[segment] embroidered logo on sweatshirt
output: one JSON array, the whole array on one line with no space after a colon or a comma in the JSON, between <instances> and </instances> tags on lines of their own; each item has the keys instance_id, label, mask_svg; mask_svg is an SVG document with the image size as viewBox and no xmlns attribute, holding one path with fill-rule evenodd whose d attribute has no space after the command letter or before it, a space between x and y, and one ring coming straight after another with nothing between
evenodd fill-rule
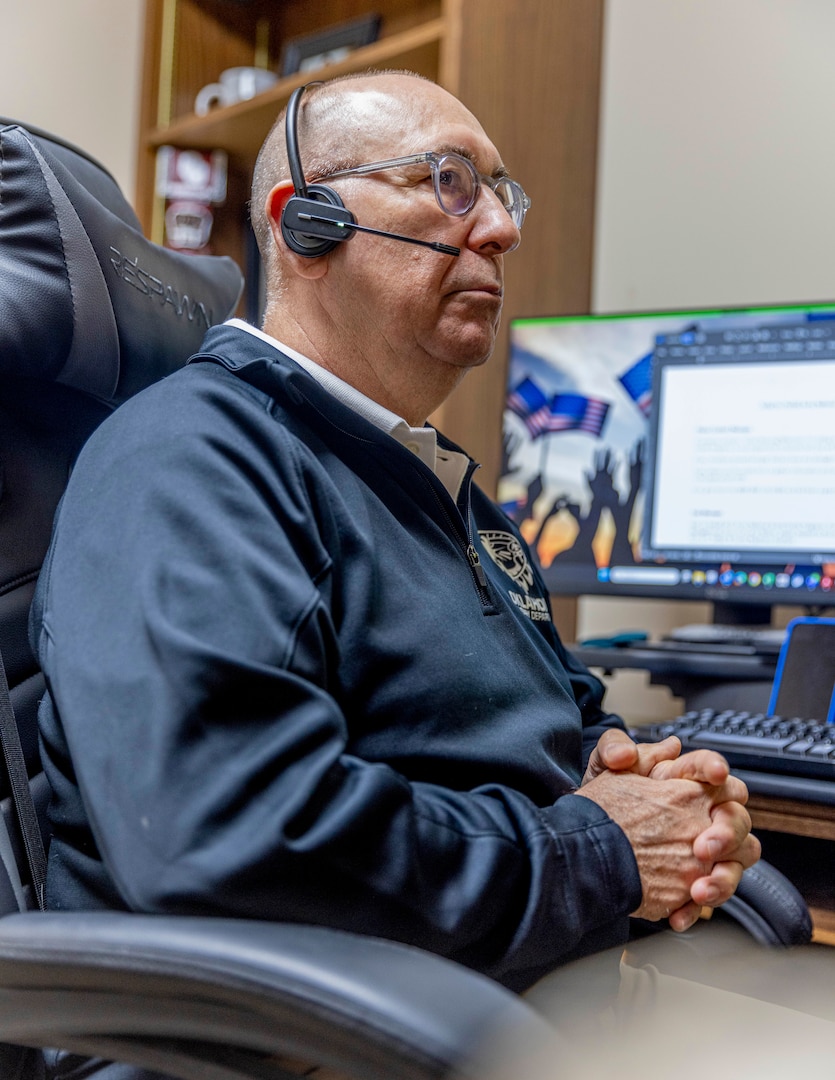
<instances>
[{"instance_id":1,"label":"embroidered logo on sweatshirt","mask_svg":"<svg viewBox=\"0 0 835 1080\"><path fill-rule=\"evenodd\" d=\"M492 561L509 576L515 584L523 589L524 594L513 590L508 591L509 598L522 613L533 620L540 621L549 619L547 604L544 598L529 594L534 582L533 570L519 541L513 534L496 530L486 530L478 532L483 544Z\"/></svg>"},{"instance_id":2,"label":"embroidered logo on sweatshirt","mask_svg":"<svg viewBox=\"0 0 835 1080\"><path fill-rule=\"evenodd\" d=\"M496 530L485 530L478 533L489 556L518 585L528 592L533 583L533 572L523 549L517 538L513 534Z\"/></svg>"}]
</instances>

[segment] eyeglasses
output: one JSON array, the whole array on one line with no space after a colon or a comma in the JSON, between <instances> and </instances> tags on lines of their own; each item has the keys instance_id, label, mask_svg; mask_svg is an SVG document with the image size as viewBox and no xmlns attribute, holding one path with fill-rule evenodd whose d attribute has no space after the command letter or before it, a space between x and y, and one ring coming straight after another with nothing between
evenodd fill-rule
<instances>
[{"instance_id":1,"label":"eyeglasses","mask_svg":"<svg viewBox=\"0 0 835 1080\"><path fill-rule=\"evenodd\" d=\"M453 216L464 216L474 207L482 183L491 189L507 211L517 228L521 227L532 202L519 183L505 176L495 178L478 173L471 161L457 153L451 152L440 154L429 152L385 161L366 164L330 173L318 179L329 179L354 175L364 175L391 168L426 162L430 166L436 200L442 211Z\"/></svg>"}]
</instances>

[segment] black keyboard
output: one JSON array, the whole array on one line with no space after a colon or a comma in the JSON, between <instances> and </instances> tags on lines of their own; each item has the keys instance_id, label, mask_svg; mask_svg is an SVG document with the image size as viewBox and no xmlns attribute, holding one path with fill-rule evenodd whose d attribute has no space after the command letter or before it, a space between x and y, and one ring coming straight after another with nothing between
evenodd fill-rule
<instances>
[{"instance_id":1,"label":"black keyboard","mask_svg":"<svg viewBox=\"0 0 835 1080\"><path fill-rule=\"evenodd\" d=\"M684 751L708 748L720 752L734 768L835 781L835 724L734 710L704 709L688 712L670 722L652 725L648 732L640 731L639 738L655 742L674 734L681 740Z\"/></svg>"}]
</instances>

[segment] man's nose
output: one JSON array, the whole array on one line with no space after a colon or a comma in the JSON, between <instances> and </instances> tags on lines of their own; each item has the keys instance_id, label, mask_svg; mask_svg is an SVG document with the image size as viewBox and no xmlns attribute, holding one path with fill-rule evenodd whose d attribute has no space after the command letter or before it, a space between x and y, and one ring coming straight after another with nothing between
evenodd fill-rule
<instances>
[{"instance_id":1,"label":"man's nose","mask_svg":"<svg viewBox=\"0 0 835 1080\"><path fill-rule=\"evenodd\" d=\"M474 241L473 245L480 248L487 244L494 244L500 253L506 253L515 249L520 243L521 233L502 202L494 191L485 184L482 184L472 213L477 217L471 234Z\"/></svg>"}]
</instances>

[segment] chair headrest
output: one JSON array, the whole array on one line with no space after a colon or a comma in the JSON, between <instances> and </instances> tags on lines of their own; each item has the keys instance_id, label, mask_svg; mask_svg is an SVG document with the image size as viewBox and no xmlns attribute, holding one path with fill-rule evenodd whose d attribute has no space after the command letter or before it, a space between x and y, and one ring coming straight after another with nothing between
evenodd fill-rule
<instances>
[{"instance_id":1,"label":"chair headrest","mask_svg":"<svg viewBox=\"0 0 835 1080\"><path fill-rule=\"evenodd\" d=\"M72 386L114 407L139 390L181 366L199 347L207 328L231 315L241 294L243 278L235 262L225 257L184 255L152 243L143 236L139 221L111 175L89 156L50 135L0 119L0 375L39 379Z\"/></svg>"}]
</instances>

